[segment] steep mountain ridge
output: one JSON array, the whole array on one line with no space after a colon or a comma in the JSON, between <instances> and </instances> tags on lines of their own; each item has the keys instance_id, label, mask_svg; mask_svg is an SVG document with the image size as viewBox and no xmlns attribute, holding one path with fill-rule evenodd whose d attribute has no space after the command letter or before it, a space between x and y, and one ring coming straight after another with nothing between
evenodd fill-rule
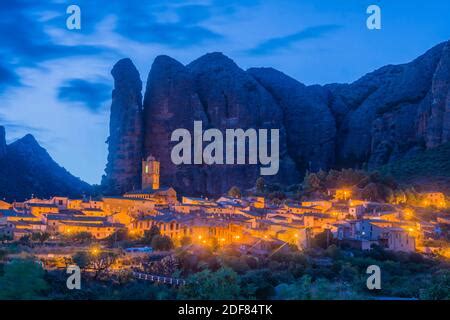
<instances>
[{"instance_id":1,"label":"steep mountain ridge","mask_svg":"<svg viewBox=\"0 0 450 320\"><path fill-rule=\"evenodd\" d=\"M425 150L434 148L450 140L450 42L444 42L434 47L413 61L399 65L389 65L369 73L353 83L306 86L294 79L272 68L254 68L244 71L231 59L220 53L208 53L185 66L170 57L160 56L155 59L148 77L143 107L143 130L133 130L133 136L140 136L142 140L142 154L137 150L129 155L134 159L126 165L109 161L107 167L107 177L111 176L110 171L116 172L119 177L141 158L152 154L161 160L162 183L173 186L183 193L201 195L216 195L224 192L234 185L244 188L252 186L259 175L258 166L218 165L214 166L196 165L175 166L170 159L170 133L177 128L186 128L192 130L194 120L201 120L205 128L217 128L221 130L228 128L276 128L280 130L280 171L276 176L266 177L268 181L286 184L297 183L306 170L315 171L322 169L349 167L375 169L390 162L413 156ZM122 149L127 147L125 133L114 132L116 139L110 138L110 158L118 157L111 148L111 141L121 141ZM112 121L119 124L125 120L113 97ZM133 101L125 101L120 107L127 110L140 103L137 92ZM130 189L130 184L122 184L120 190ZM139 113L134 113L133 118L139 120ZM136 172L133 182L140 179Z\"/></svg>"},{"instance_id":2,"label":"steep mountain ridge","mask_svg":"<svg viewBox=\"0 0 450 320\"><path fill-rule=\"evenodd\" d=\"M31 197L32 195L45 198L57 195L75 197L80 197L85 193L91 192L91 186L70 174L67 170L57 164L51 157L44 148L42 148L32 135L28 134L21 138L6 146L5 152L0 159L0 195L8 201L20 201Z\"/></svg>"}]
</instances>

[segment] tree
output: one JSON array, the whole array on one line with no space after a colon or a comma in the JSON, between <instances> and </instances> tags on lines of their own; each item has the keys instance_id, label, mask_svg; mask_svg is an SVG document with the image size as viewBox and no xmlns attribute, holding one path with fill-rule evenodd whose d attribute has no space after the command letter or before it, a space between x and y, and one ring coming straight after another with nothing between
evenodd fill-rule
<instances>
[{"instance_id":1,"label":"tree","mask_svg":"<svg viewBox=\"0 0 450 320\"><path fill-rule=\"evenodd\" d=\"M30 237L29 235L25 235L23 236L19 239L19 243L23 245L29 245L30 243Z\"/></svg>"},{"instance_id":2,"label":"tree","mask_svg":"<svg viewBox=\"0 0 450 320\"><path fill-rule=\"evenodd\" d=\"M272 282L272 273L267 269L258 269L254 270L251 270L242 275L240 281L241 293L244 299L250 299L267 300L271 298L275 293L275 291Z\"/></svg>"},{"instance_id":3,"label":"tree","mask_svg":"<svg viewBox=\"0 0 450 320\"><path fill-rule=\"evenodd\" d=\"M42 299L45 297L44 292L49 288L44 278L45 271L43 269L39 264L31 260L15 260L10 263L5 265L4 270L4 274L0 278L0 300L19 299L24 299L28 300L37 299Z\"/></svg>"},{"instance_id":4,"label":"tree","mask_svg":"<svg viewBox=\"0 0 450 320\"><path fill-rule=\"evenodd\" d=\"M144 233L143 242L146 244L151 244L155 236L159 236L161 235L160 230L157 225L152 225L152 226L149 230L145 230Z\"/></svg>"},{"instance_id":5,"label":"tree","mask_svg":"<svg viewBox=\"0 0 450 320\"><path fill-rule=\"evenodd\" d=\"M5 234L1 234L0 237L0 243L2 244L6 241L11 239L10 237Z\"/></svg>"},{"instance_id":6,"label":"tree","mask_svg":"<svg viewBox=\"0 0 450 320\"><path fill-rule=\"evenodd\" d=\"M0 249L0 261L1 261L7 257L8 253L6 250Z\"/></svg>"},{"instance_id":7,"label":"tree","mask_svg":"<svg viewBox=\"0 0 450 320\"><path fill-rule=\"evenodd\" d=\"M33 233L31 237L31 240L33 241L40 242L38 243L42 244L50 238L50 234L47 232L39 232L37 233Z\"/></svg>"},{"instance_id":8,"label":"tree","mask_svg":"<svg viewBox=\"0 0 450 320\"><path fill-rule=\"evenodd\" d=\"M429 286L421 292L420 297L421 299L434 300L450 300L450 271L446 270L442 270L444 271L439 272L432 277L432 280Z\"/></svg>"},{"instance_id":9,"label":"tree","mask_svg":"<svg viewBox=\"0 0 450 320\"><path fill-rule=\"evenodd\" d=\"M83 243L88 243L92 241L93 237L91 233L84 231L73 234L73 235L70 236L70 239L76 242Z\"/></svg>"},{"instance_id":10,"label":"tree","mask_svg":"<svg viewBox=\"0 0 450 320\"><path fill-rule=\"evenodd\" d=\"M191 244L192 242L192 241L191 237L187 236L184 236L180 241L181 246L187 246Z\"/></svg>"},{"instance_id":11,"label":"tree","mask_svg":"<svg viewBox=\"0 0 450 320\"><path fill-rule=\"evenodd\" d=\"M73 262L81 269L85 269L89 266L90 260L89 255L87 252L81 251L76 253L75 253L72 258Z\"/></svg>"},{"instance_id":12,"label":"tree","mask_svg":"<svg viewBox=\"0 0 450 320\"><path fill-rule=\"evenodd\" d=\"M152 238L151 245L154 250L161 251L166 251L171 250L174 246L172 240L167 236L166 236L157 235Z\"/></svg>"},{"instance_id":13,"label":"tree","mask_svg":"<svg viewBox=\"0 0 450 320\"><path fill-rule=\"evenodd\" d=\"M303 182L305 190L309 192L314 192L322 190L322 183L320 179L317 174L313 173L307 173L304 178L304 182Z\"/></svg>"},{"instance_id":14,"label":"tree","mask_svg":"<svg viewBox=\"0 0 450 320\"><path fill-rule=\"evenodd\" d=\"M241 198L242 194L240 189L236 186L232 186L228 192L228 196L235 198Z\"/></svg>"},{"instance_id":15,"label":"tree","mask_svg":"<svg viewBox=\"0 0 450 320\"><path fill-rule=\"evenodd\" d=\"M256 180L255 189L256 187L256 192L260 193L264 193L265 189L265 182L264 178L260 177Z\"/></svg>"},{"instance_id":16,"label":"tree","mask_svg":"<svg viewBox=\"0 0 450 320\"><path fill-rule=\"evenodd\" d=\"M150 273L159 275L168 276L173 276L174 274L178 269L179 262L178 259L171 255L169 255L158 261L152 264L150 268Z\"/></svg>"},{"instance_id":17,"label":"tree","mask_svg":"<svg viewBox=\"0 0 450 320\"><path fill-rule=\"evenodd\" d=\"M102 252L98 254L90 254L90 258L91 258L89 266L94 272L94 279L96 279L103 273L109 270L110 267L116 262L118 255L114 253L110 252Z\"/></svg>"},{"instance_id":18,"label":"tree","mask_svg":"<svg viewBox=\"0 0 450 320\"><path fill-rule=\"evenodd\" d=\"M325 229L324 231L316 235L312 240L312 246L315 247L319 248L326 249L331 245L333 244L333 237L330 231L331 230Z\"/></svg>"},{"instance_id":19,"label":"tree","mask_svg":"<svg viewBox=\"0 0 450 320\"><path fill-rule=\"evenodd\" d=\"M101 274L108 270L115 262L117 259L118 255L114 253L110 252L100 252L96 253L86 252L81 251L76 253L72 258L73 262L81 269L88 270L92 270L94 273L94 278L98 278Z\"/></svg>"},{"instance_id":20,"label":"tree","mask_svg":"<svg viewBox=\"0 0 450 320\"><path fill-rule=\"evenodd\" d=\"M201 271L203 272L196 273L188 277L186 285L181 288L179 292L178 299L185 299L208 300L232 300L240 298L240 292L239 277L237 273L228 268L222 268L217 271L213 272L208 269Z\"/></svg>"}]
</instances>

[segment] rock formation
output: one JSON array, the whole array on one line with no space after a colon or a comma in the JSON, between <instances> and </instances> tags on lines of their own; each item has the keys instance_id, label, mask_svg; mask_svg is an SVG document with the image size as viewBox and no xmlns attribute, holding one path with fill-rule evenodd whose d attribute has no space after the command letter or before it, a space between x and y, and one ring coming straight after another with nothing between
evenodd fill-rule
<instances>
[{"instance_id":1,"label":"rock formation","mask_svg":"<svg viewBox=\"0 0 450 320\"><path fill-rule=\"evenodd\" d=\"M287 143L290 156L294 159L300 172L310 171L327 170L334 163L335 157L335 149L336 125L335 120L328 106L329 98L329 92L325 89L319 86L306 86L278 71L271 68L254 68L247 71L271 93L281 108L284 115L284 122L287 133Z\"/></svg>"},{"instance_id":2,"label":"rock formation","mask_svg":"<svg viewBox=\"0 0 450 320\"><path fill-rule=\"evenodd\" d=\"M142 153L143 120L142 117L142 83L139 73L130 59L122 59L116 63L111 72L114 79L114 88L112 94L112 99L110 125L110 135L107 141L109 154L104 177L102 183L105 187L107 194L120 194L131 190L140 188L140 180Z\"/></svg>"},{"instance_id":3,"label":"rock formation","mask_svg":"<svg viewBox=\"0 0 450 320\"><path fill-rule=\"evenodd\" d=\"M144 104L144 122L145 126L144 151L144 156L153 155L161 162L161 183L165 185L176 186L179 191L201 194L205 192L206 186L205 172L202 166L192 165L174 165L171 159L171 149L174 144L170 142L172 132L180 127L193 131L194 120L201 120L207 126L208 120L194 87L194 79L192 75L182 64L167 56L159 56L155 60L148 76Z\"/></svg>"},{"instance_id":4,"label":"rock formation","mask_svg":"<svg viewBox=\"0 0 450 320\"><path fill-rule=\"evenodd\" d=\"M185 66L166 56L156 57L148 77L142 116L139 75L129 60L122 60L112 69L115 80L111 118L108 162L105 180L115 193L132 189L139 179L140 161L143 156L154 155L161 161L161 183L174 186L180 192L199 195L216 195L224 192L234 185L244 188L252 187L259 174L258 166L243 165L173 165L170 159L170 135L177 127L192 130L194 120L203 120L203 128L217 128L221 130L229 128L278 128L280 132L280 169L278 174L266 180L287 185L298 182L304 171L346 167L376 168L389 162L411 156L420 151L438 146L450 140L450 41L436 46L412 62L400 65L388 65L364 76L351 84L336 84L307 86L272 68L254 68L244 72L230 59L219 53L208 54Z\"/></svg>"},{"instance_id":5,"label":"rock formation","mask_svg":"<svg viewBox=\"0 0 450 320\"><path fill-rule=\"evenodd\" d=\"M198 165L174 165L171 160L170 153L174 143L170 143L171 132L178 128L186 128L192 132L194 120L201 120L204 128L216 128L222 130L236 128L275 128L280 129L281 140L280 153L282 160L282 165L278 179L283 175L282 180L295 182L296 169L286 150L285 130L282 121L282 113L269 93L250 76L230 59L219 53L212 53L198 59L186 67L167 56L160 56L155 59L148 78L144 102L144 122L145 126L144 155L155 155L161 162L161 180L163 184L175 186L179 191L189 194L219 194L225 192L234 184L245 187L252 187L259 174L259 167L255 165L218 165L214 166Z\"/></svg>"},{"instance_id":6,"label":"rock formation","mask_svg":"<svg viewBox=\"0 0 450 320\"><path fill-rule=\"evenodd\" d=\"M449 65L449 41L433 48L423 55L408 64L386 66L368 74L352 84L346 85L331 85L326 87L331 92L330 108L336 118L337 125L336 152L337 165L346 167L366 165L372 169L415 152L420 149L434 147L448 140L445 131L449 126L448 115L448 105L450 75L448 71Z\"/></svg>"}]
</instances>

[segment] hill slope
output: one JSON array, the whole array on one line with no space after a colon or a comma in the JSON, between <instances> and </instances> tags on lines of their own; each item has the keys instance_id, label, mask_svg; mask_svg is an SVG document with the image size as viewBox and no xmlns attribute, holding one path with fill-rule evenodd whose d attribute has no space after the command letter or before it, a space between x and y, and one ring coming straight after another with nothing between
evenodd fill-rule
<instances>
[{"instance_id":1,"label":"hill slope","mask_svg":"<svg viewBox=\"0 0 450 320\"><path fill-rule=\"evenodd\" d=\"M54 161L44 148L41 147L32 135L27 135L22 138L6 146L6 151L0 158L0 199L4 198L9 201L29 199L33 193L37 197L49 197L57 195L65 196L78 197L84 193L90 191L90 185L75 177Z\"/></svg>"},{"instance_id":2,"label":"hill slope","mask_svg":"<svg viewBox=\"0 0 450 320\"><path fill-rule=\"evenodd\" d=\"M388 174L394 177L398 181L402 183L415 184L420 188L426 190L434 190L432 189L446 190L450 191L450 143L446 143L441 146L423 151L414 156L395 161L380 168L380 172L387 175Z\"/></svg>"}]
</instances>

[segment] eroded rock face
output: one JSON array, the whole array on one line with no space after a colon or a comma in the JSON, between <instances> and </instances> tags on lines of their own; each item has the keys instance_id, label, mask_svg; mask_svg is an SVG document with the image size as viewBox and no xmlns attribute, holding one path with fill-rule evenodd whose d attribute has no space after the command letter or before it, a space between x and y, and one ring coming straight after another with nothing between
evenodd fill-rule
<instances>
[{"instance_id":1,"label":"eroded rock face","mask_svg":"<svg viewBox=\"0 0 450 320\"><path fill-rule=\"evenodd\" d=\"M280 135L279 145L280 165L278 174L271 176L264 176L265 180L271 182L282 182L287 185L297 182L299 177L297 169L287 151L286 132L283 122L283 112L272 96L250 75L235 64L232 60L220 53L211 53L205 55L186 66L194 76L198 95L209 120L210 127L217 128L223 132L227 129L240 128L244 130L251 129L279 129ZM228 166L212 166L207 169L207 191L211 194L219 194L228 190L231 186L236 185L245 188L252 187L260 174L259 165L238 165ZM218 182L217 177L221 177Z\"/></svg>"},{"instance_id":2,"label":"eroded rock face","mask_svg":"<svg viewBox=\"0 0 450 320\"><path fill-rule=\"evenodd\" d=\"M205 194L206 184L206 176L202 166L192 165L175 165L171 160L171 151L176 142L171 143L171 133L178 128L188 129L192 133L194 121L203 121L204 125L208 126L208 120L196 92L193 76L181 63L167 56L160 56L155 59L148 77L144 102L144 121L145 127L144 156L153 155L161 162L161 185L174 186L180 192L187 194Z\"/></svg>"},{"instance_id":3,"label":"eroded rock face","mask_svg":"<svg viewBox=\"0 0 450 320\"><path fill-rule=\"evenodd\" d=\"M287 133L287 143L289 154L296 163L297 166L302 174L305 170L316 171L321 170L326 170L333 166L335 161L335 150L336 128L335 120L328 106L329 100L329 91L320 86L306 86L284 74L272 68L252 68L247 71L270 92L282 109L284 121Z\"/></svg>"},{"instance_id":4,"label":"eroded rock face","mask_svg":"<svg viewBox=\"0 0 450 320\"><path fill-rule=\"evenodd\" d=\"M280 130L280 170L276 176L266 177L267 181L289 184L298 183L304 171L345 167L362 167L372 169L425 148L433 148L450 140L450 43L446 42L438 45L410 63L383 67L350 84L332 84L324 86L306 86L276 70L268 68L242 70L230 59L219 53L208 54L185 66L166 56L157 57L148 76L143 115L140 103L141 84L138 73L129 60L121 60L113 70L116 86L113 95L107 173L105 180L116 191L127 191L140 184L140 158L151 154L161 161L161 183L175 187L180 193L201 195L219 195L234 185L244 188L252 187L259 175L259 166L225 165L173 165L170 158L171 147L170 136L176 128L185 128L192 131L194 120L202 120L204 129L217 128L223 131L232 128L276 128Z\"/></svg>"},{"instance_id":5,"label":"eroded rock face","mask_svg":"<svg viewBox=\"0 0 450 320\"><path fill-rule=\"evenodd\" d=\"M431 88L429 94L431 97L431 112L429 124L426 134L426 147L434 147L446 142L450 141L450 41L443 46L441 55L435 71L433 75Z\"/></svg>"},{"instance_id":6,"label":"eroded rock face","mask_svg":"<svg viewBox=\"0 0 450 320\"><path fill-rule=\"evenodd\" d=\"M401 65L388 65L368 74L352 84L325 86L331 93L330 108L334 114L337 122L336 161L337 166L348 167L362 166L370 168L375 168L388 162L402 157L420 148L436 146L445 141L444 128L449 128L445 123L445 101L448 97L448 83L450 75L448 71L448 43L444 43L433 48L420 57L409 63Z\"/></svg>"},{"instance_id":7,"label":"eroded rock face","mask_svg":"<svg viewBox=\"0 0 450 320\"><path fill-rule=\"evenodd\" d=\"M131 190L140 188L141 162L143 157L142 153L143 137L142 98L142 83L139 73L133 64L130 59L121 59L113 68L111 72L114 79L114 89L112 93L112 99L110 123L110 135L107 141L109 154L108 161L105 171L106 175L103 179L102 183L106 188L106 193L115 194L120 194Z\"/></svg>"},{"instance_id":8,"label":"eroded rock face","mask_svg":"<svg viewBox=\"0 0 450 320\"><path fill-rule=\"evenodd\" d=\"M170 152L175 143L170 143L170 135L175 129L182 128L188 129L192 135L194 120L200 120L203 124L203 129L216 128L225 133L225 129L240 128L244 130L249 129L275 128L280 129L280 152L281 162L278 176L266 178L273 181L295 182L298 177L294 164L287 153L285 129L282 120L282 112L270 94L250 76L230 59L219 53L214 53L203 56L186 67L171 58L164 56L156 58L149 75L144 102L145 141L144 155L154 155L161 160L161 183L168 185L172 185L180 191L189 194L215 195L225 192L234 184L244 188L252 187L260 174L258 165L174 165L170 158Z\"/></svg>"}]
</instances>

